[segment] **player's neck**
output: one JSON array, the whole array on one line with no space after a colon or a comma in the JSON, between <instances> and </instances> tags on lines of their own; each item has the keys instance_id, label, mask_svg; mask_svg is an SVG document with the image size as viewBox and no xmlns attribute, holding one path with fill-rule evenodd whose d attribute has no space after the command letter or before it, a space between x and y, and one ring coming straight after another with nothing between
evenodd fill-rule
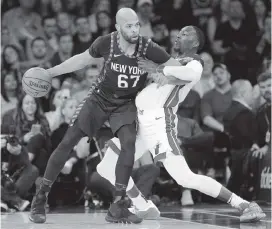
<instances>
[{"instance_id":1,"label":"player's neck","mask_svg":"<svg viewBox=\"0 0 272 229\"><path fill-rule=\"evenodd\" d=\"M178 54L178 58L181 58L194 55L197 53L196 50L192 49L188 50L183 50L185 51L181 52Z\"/></svg>"},{"instance_id":2,"label":"player's neck","mask_svg":"<svg viewBox=\"0 0 272 229\"><path fill-rule=\"evenodd\" d=\"M136 44L133 44L126 41L123 37L123 36L118 35L119 37L119 45L123 52L128 55L133 55L135 52Z\"/></svg>"}]
</instances>

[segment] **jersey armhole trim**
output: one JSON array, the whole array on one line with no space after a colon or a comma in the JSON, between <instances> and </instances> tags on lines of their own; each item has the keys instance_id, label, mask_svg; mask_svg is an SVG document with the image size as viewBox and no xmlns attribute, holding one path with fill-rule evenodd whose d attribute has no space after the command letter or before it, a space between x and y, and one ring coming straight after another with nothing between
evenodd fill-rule
<instances>
[{"instance_id":1,"label":"jersey armhole trim","mask_svg":"<svg viewBox=\"0 0 272 229\"><path fill-rule=\"evenodd\" d=\"M110 50L110 52L108 58L105 62L104 67L104 75L106 75L106 65L111 61L113 53L113 49L114 39L114 32L112 32L111 35Z\"/></svg>"},{"instance_id":2,"label":"jersey armhole trim","mask_svg":"<svg viewBox=\"0 0 272 229\"><path fill-rule=\"evenodd\" d=\"M145 45L143 53L144 58L146 55L147 49L150 42L151 42L151 38L149 38Z\"/></svg>"}]
</instances>

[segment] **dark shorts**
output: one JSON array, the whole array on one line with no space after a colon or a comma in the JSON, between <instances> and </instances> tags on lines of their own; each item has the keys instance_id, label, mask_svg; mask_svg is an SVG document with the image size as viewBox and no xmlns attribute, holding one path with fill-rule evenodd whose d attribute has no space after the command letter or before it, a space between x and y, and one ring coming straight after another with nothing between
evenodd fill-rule
<instances>
[{"instance_id":1,"label":"dark shorts","mask_svg":"<svg viewBox=\"0 0 272 229\"><path fill-rule=\"evenodd\" d=\"M104 123L104 122L108 120L113 133L115 134L121 127L125 125L134 123L136 119L137 111L134 100L121 100L116 103L110 102L102 97L95 93L90 95L87 99L82 101L79 105L71 121L70 126L72 126L75 124L79 126L79 127L87 136L92 137L94 136Z\"/></svg>"}]
</instances>

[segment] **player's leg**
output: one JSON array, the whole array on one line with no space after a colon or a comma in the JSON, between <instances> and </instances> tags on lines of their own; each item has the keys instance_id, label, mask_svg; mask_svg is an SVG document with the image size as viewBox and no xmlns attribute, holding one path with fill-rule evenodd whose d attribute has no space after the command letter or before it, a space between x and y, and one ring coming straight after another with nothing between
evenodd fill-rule
<instances>
[{"instance_id":1,"label":"player's leg","mask_svg":"<svg viewBox=\"0 0 272 229\"><path fill-rule=\"evenodd\" d=\"M81 103L75 113L74 118L65 134L65 135L61 142L50 157L49 161L48 161L45 173L39 188L38 188L35 196L33 199L31 209L30 220L36 223L44 223L46 219L45 208L47 197L52 185L56 179L64 165L70 153L74 147L79 141L83 137L87 135L90 137L94 135L97 130L98 130L108 117L108 115L101 108L97 102L96 104L95 98L90 98L82 104Z\"/></svg>"},{"instance_id":2,"label":"player's leg","mask_svg":"<svg viewBox=\"0 0 272 229\"><path fill-rule=\"evenodd\" d=\"M130 176L127 188L127 195L132 201L136 209L135 213L142 218L149 218L154 219L159 217L160 213L156 206L152 202L145 199L140 191L136 186L132 178ZM118 158L120 154L120 142L118 138L113 138L108 142L108 146L109 146L103 159L98 165L97 168L98 173L103 177L108 180L114 185L116 179L114 171L115 171L115 166L117 162ZM146 151L146 147L145 147L143 142L137 136L136 143L135 161L139 159Z\"/></svg>"},{"instance_id":3,"label":"player's leg","mask_svg":"<svg viewBox=\"0 0 272 229\"><path fill-rule=\"evenodd\" d=\"M188 166L185 158L181 155L176 156L169 153L167 157L163 162L164 166L168 172L176 181L180 185L186 188L195 189L205 194L218 199L227 203L234 207L243 213L239 220L242 222L251 222L258 221L265 216L265 215L260 208L256 203L250 203L233 193L219 183L215 180L209 177L193 173Z\"/></svg>"}]
</instances>

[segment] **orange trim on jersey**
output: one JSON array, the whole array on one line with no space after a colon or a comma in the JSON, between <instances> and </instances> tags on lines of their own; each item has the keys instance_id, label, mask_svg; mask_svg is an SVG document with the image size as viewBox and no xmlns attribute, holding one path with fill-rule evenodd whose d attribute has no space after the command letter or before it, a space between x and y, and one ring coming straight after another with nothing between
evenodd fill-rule
<instances>
[{"instance_id":1,"label":"orange trim on jersey","mask_svg":"<svg viewBox=\"0 0 272 229\"><path fill-rule=\"evenodd\" d=\"M179 92L178 94L180 87L181 89L180 85L176 85L168 97L168 98L164 104L163 107L165 108L170 107L174 107L178 104L179 100Z\"/></svg>"},{"instance_id":2,"label":"orange trim on jersey","mask_svg":"<svg viewBox=\"0 0 272 229\"><path fill-rule=\"evenodd\" d=\"M115 143L111 140L110 139L107 143L108 145L112 150L115 154L120 155L120 150Z\"/></svg>"}]
</instances>

